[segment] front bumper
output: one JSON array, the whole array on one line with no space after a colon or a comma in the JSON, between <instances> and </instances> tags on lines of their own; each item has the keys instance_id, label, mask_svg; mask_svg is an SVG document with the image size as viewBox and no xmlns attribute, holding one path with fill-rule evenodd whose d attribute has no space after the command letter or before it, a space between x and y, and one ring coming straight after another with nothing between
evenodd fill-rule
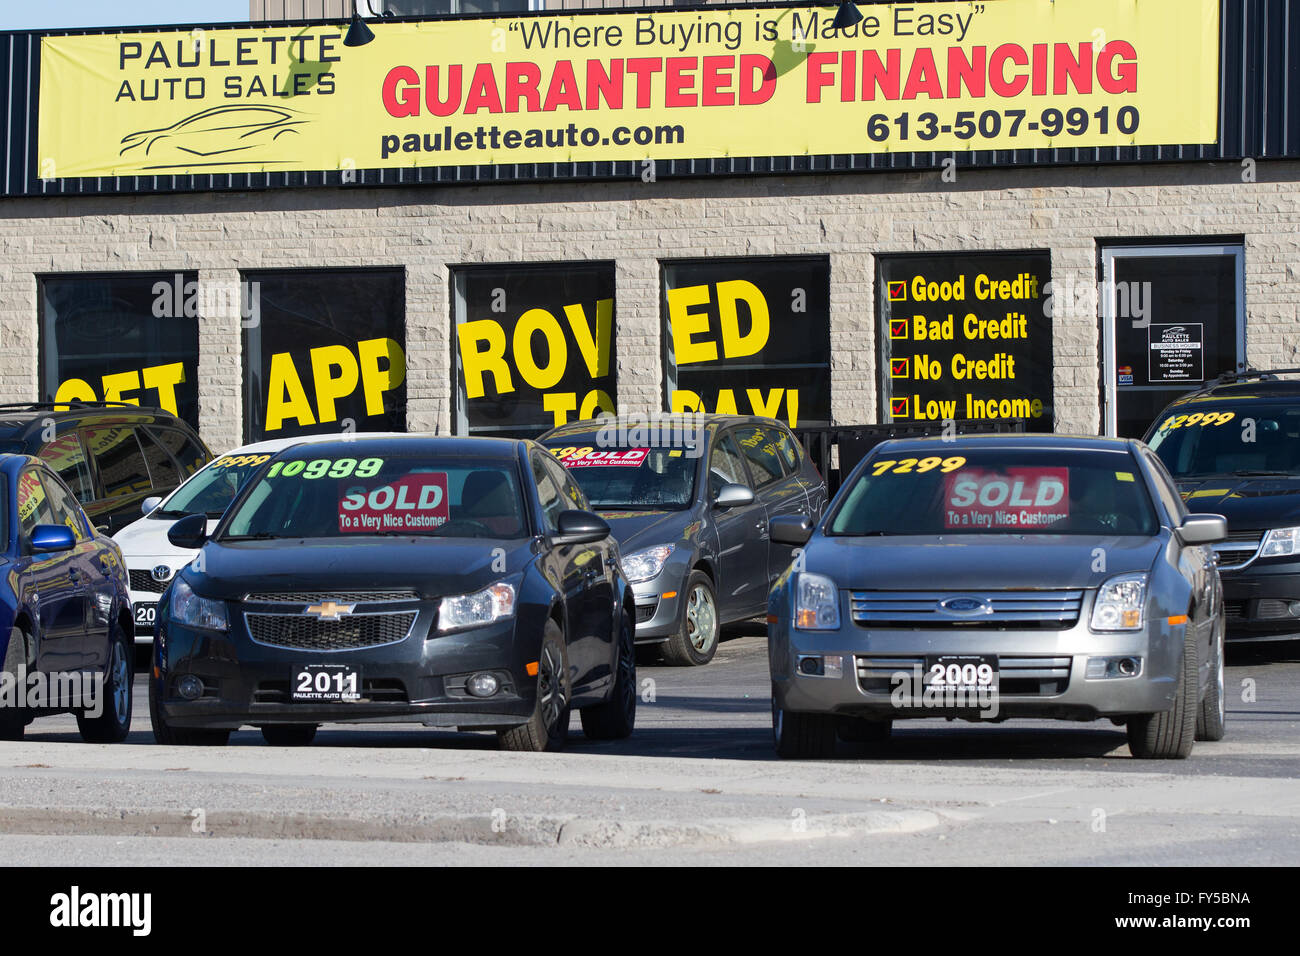
<instances>
[{"instance_id":1,"label":"front bumper","mask_svg":"<svg viewBox=\"0 0 1300 956\"><path fill-rule=\"evenodd\" d=\"M1081 721L1167 711L1172 707L1181 664L1185 625L1168 625L1164 619L1149 623L1146 631L1096 634L1080 623L1068 630L993 630L948 628L941 630L870 629L849 620L837 631L814 632L793 630L784 615L769 628L769 658L775 703L784 710L877 718L955 717L987 721L1030 716ZM997 657L1000 684L996 694L958 698L924 694L920 679L931 657L975 655ZM1096 657L1138 659L1141 663L1139 676L1088 679L1088 660ZM801 656L841 657L841 673L839 677L806 675L798 671Z\"/></svg>"},{"instance_id":2,"label":"front bumper","mask_svg":"<svg viewBox=\"0 0 1300 956\"><path fill-rule=\"evenodd\" d=\"M1300 607L1300 559L1260 559L1239 571L1221 571L1226 619L1226 639L1231 642L1286 640L1300 640Z\"/></svg>"},{"instance_id":3,"label":"front bumper","mask_svg":"<svg viewBox=\"0 0 1300 956\"><path fill-rule=\"evenodd\" d=\"M668 580L669 576L665 571L653 580L632 585L636 608L635 635L636 644L663 643L679 630L685 583L684 579L674 583Z\"/></svg>"},{"instance_id":4,"label":"front bumper","mask_svg":"<svg viewBox=\"0 0 1300 956\"><path fill-rule=\"evenodd\" d=\"M233 623L229 634L187 629L161 616L153 675L161 713L169 725L190 728L235 729L247 725L343 722L419 722L428 726L491 729L511 727L526 722L534 711L537 678L527 675L527 665L537 660L542 628L534 628L517 619L457 633L428 637L427 611L422 611L410 633L401 641L377 647L324 652L255 644L246 629ZM361 700L346 702L296 702L291 699L290 682L295 667L314 664L345 664L358 670ZM472 698L463 688L465 677L484 671L495 673L503 686L492 698ZM180 698L177 689L178 680L188 674L203 681L203 695L194 701Z\"/></svg>"},{"instance_id":5,"label":"front bumper","mask_svg":"<svg viewBox=\"0 0 1300 956\"><path fill-rule=\"evenodd\" d=\"M157 615L161 608L163 593L170 582L170 578L163 582L149 582L159 590L147 590L134 587L130 588L129 593L135 617L135 642L137 646L147 646L153 642ZM135 555L127 558L126 563L131 578L148 578L153 568L160 565L172 566L172 578L178 569L171 564L174 559ZM141 608L156 605L153 621L147 620L147 613L141 612Z\"/></svg>"}]
</instances>

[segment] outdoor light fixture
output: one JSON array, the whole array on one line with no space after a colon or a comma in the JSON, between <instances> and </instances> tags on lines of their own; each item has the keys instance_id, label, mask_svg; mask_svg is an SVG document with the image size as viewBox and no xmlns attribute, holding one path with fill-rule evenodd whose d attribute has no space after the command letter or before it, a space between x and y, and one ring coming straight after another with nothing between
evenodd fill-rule
<instances>
[{"instance_id":1,"label":"outdoor light fixture","mask_svg":"<svg viewBox=\"0 0 1300 956\"><path fill-rule=\"evenodd\" d=\"M369 28L359 14L356 0L353 1L353 12L348 30L343 42L344 46L355 47L366 45L374 39L373 31Z\"/></svg>"},{"instance_id":2,"label":"outdoor light fixture","mask_svg":"<svg viewBox=\"0 0 1300 956\"><path fill-rule=\"evenodd\" d=\"M839 5L835 16L830 26L837 31L843 31L861 21L863 16L851 0L844 0Z\"/></svg>"}]
</instances>

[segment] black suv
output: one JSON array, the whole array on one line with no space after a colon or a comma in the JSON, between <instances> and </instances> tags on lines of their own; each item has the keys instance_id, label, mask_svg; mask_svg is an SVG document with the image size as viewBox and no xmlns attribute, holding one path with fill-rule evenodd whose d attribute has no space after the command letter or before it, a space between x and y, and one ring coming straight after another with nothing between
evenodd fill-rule
<instances>
[{"instance_id":1,"label":"black suv","mask_svg":"<svg viewBox=\"0 0 1300 956\"><path fill-rule=\"evenodd\" d=\"M1226 373L1203 388L1177 399L1156 419L1145 438L1175 480L1190 510L1223 514L1228 520L1229 539L1216 545L1223 584L1228 641L1300 640L1300 380L1278 378L1286 374L1300 374L1300 369Z\"/></svg>"},{"instance_id":2,"label":"black suv","mask_svg":"<svg viewBox=\"0 0 1300 956\"><path fill-rule=\"evenodd\" d=\"M69 402L65 403L28 403L0 405L0 452L31 455L44 461L74 493L95 526L111 535L140 516L142 503L146 497L167 494L212 458L211 452L189 425L163 409L138 407L124 403Z\"/></svg>"}]
</instances>

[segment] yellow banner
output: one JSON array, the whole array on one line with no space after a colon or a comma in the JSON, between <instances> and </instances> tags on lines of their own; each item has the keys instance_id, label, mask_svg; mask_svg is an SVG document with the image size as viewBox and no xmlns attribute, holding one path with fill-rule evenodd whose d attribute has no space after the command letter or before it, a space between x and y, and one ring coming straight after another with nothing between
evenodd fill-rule
<instances>
[{"instance_id":1,"label":"yellow banner","mask_svg":"<svg viewBox=\"0 0 1300 956\"><path fill-rule=\"evenodd\" d=\"M392 23L372 21L375 39L363 47L343 47L344 25L45 37L42 42L38 174L42 177L235 172L850 153L927 152L1212 143L1217 140L1218 0L988 0L981 2L859 5L865 19L842 33L831 29L833 7L671 11Z\"/></svg>"}]
</instances>

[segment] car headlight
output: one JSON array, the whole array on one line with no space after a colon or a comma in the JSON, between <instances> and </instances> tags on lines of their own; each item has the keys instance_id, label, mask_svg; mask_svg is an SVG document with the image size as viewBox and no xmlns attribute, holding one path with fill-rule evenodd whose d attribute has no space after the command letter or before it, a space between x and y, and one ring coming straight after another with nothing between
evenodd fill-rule
<instances>
[{"instance_id":1,"label":"car headlight","mask_svg":"<svg viewBox=\"0 0 1300 956\"><path fill-rule=\"evenodd\" d=\"M224 602L202 597L196 594L184 578L177 578L171 586L170 615L176 623L189 627L217 631L227 631L229 627L227 611Z\"/></svg>"},{"instance_id":2,"label":"car headlight","mask_svg":"<svg viewBox=\"0 0 1300 956\"><path fill-rule=\"evenodd\" d=\"M651 547L634 553L623 558L622 563L624 571L627 576L629 583L639 583L653 579L661 572L666 561L674 549L674 544Z\"/></svg>"},{"instance_id":3,"label":"car headlight","mask_svg":"<svg viewBox=\"0 0 1300 956\"><path fill-rule=\"evenodd\" d=\"M1300 554L1300 528L1292 528L1274 529L1267 532L1262 542L1260 550L1260 557L1271 557L1288 556Z\"/></svg>"},{"instance_id":4,"label":"car headlight","mask_svg":"<svg viewBox=\"0 0 1300 956\"><path fill-rule=\"evenodd\" d=\"M837 630L840 625L838 590L834 581L822 575L801 572L797 575L795 586L794 626L802 630Z\"/></svg>"},{"instance_id":5,"label":"car headlight","mask_svg":"<svg viewBox=\"0 0 1300 956\"><path fill-rule=\"evenodd\" d=\"M451 631L481 626L515 616L516 592L513 584L498 582L480 591L470 594L442 598L439 606L438 631L443 633Z\"/></svg>"},{"instance_id":6,"label":"car headlight","mask_svg":"<svg viewBox=\"0 0 1300 956\"><path fill-rule=\"evenodd\" d=\"M1093 631L1128 631L1141 629L1144 624L1144 613L1147 578L1147 573L1130 573L1112 577L1101 585L1094 603L1090 627Z\"/></svg>"}]
</instances>

